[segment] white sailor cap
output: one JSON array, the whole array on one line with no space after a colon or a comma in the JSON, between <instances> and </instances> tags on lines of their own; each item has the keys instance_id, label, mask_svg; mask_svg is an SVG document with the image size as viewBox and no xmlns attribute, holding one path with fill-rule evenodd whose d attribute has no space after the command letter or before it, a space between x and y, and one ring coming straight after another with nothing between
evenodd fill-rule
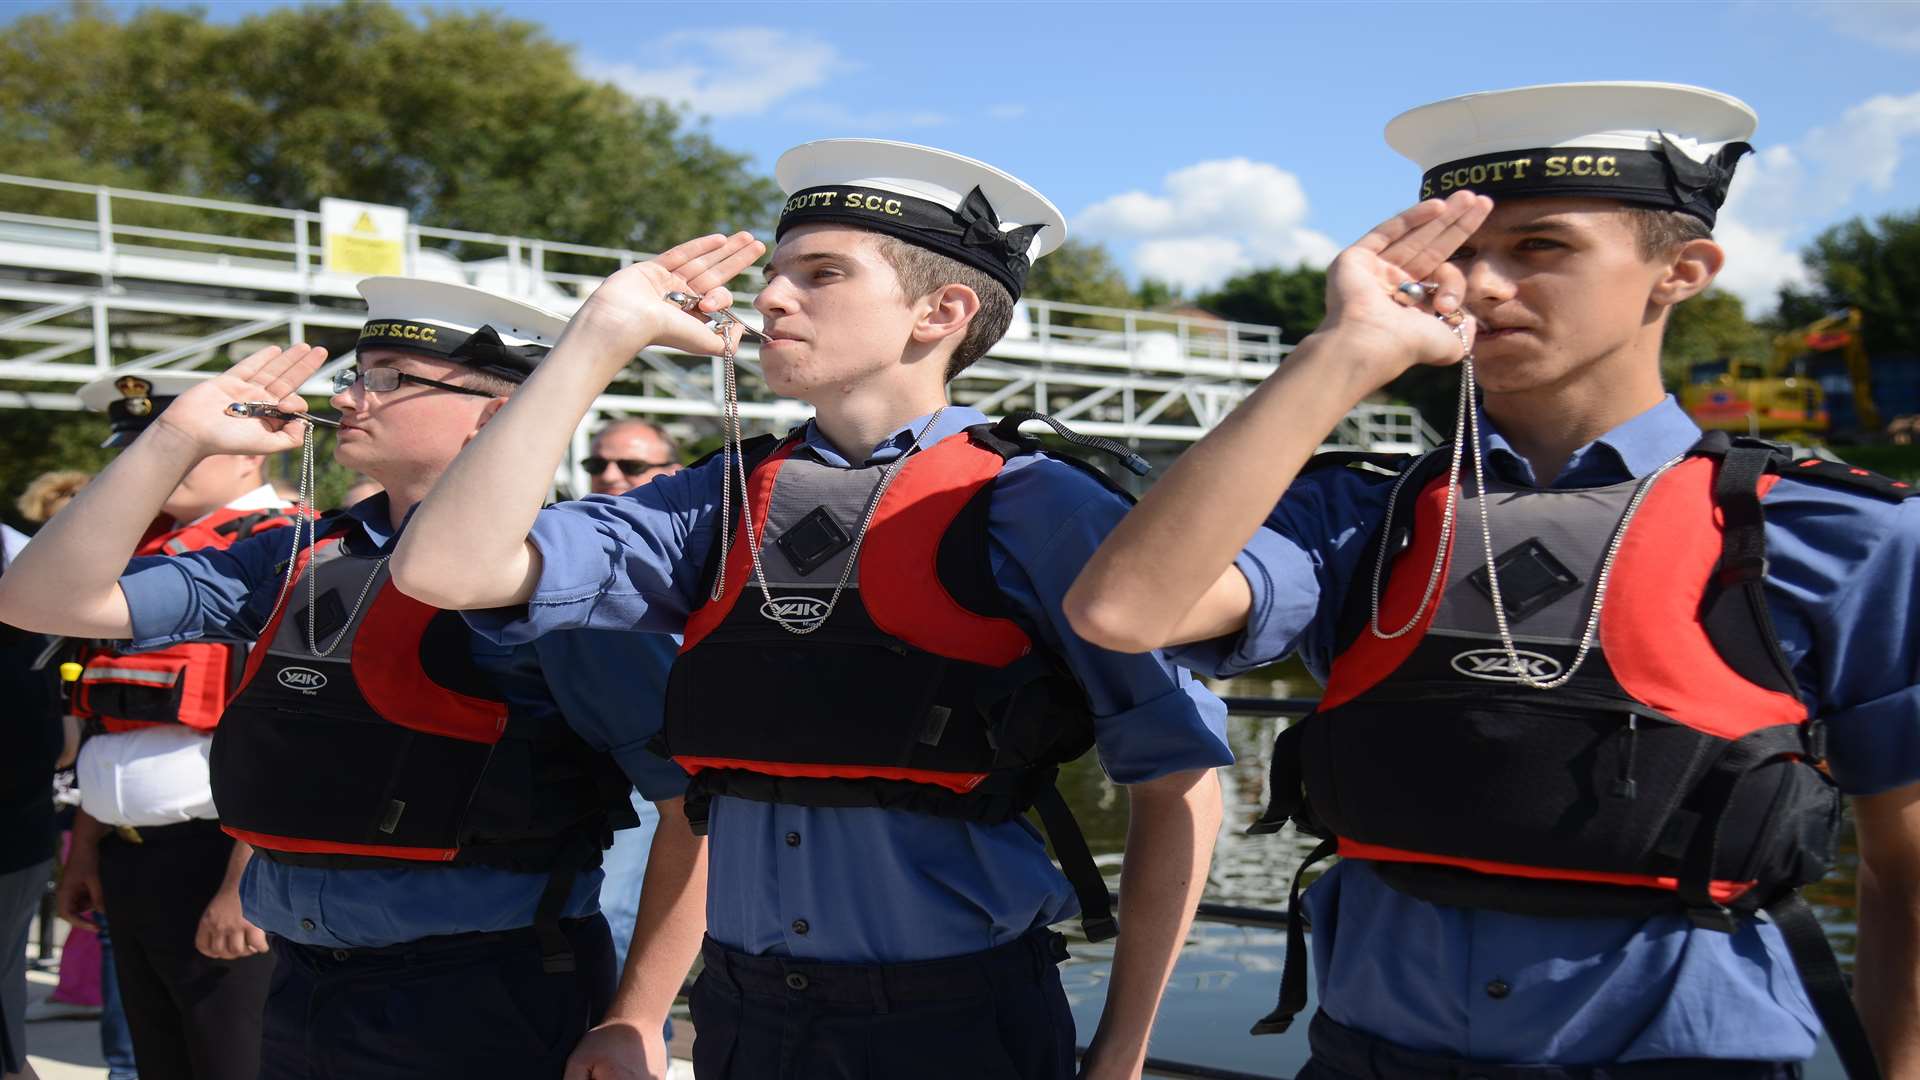
<instances>
[{"instance_id":1,"label":"white sailor cap","mask_svg":"<svg viewBox=\"0 0 1920 1080\"><path fill-rule=\"evenodd\" d=\"M1499 199L1522 196L1589 196L1684 211L1712 224L1726 196L1737 161L1749 151L1758 116L1745 103L1729 95L1692 86L1646 82L1591 82L1545 85L1465 95L1412 109L1394 118L1386 127L1386 142L1422 168L1421 198L1442 198L1462 188Z\"/></svg>"},{"instance_id":2,"label":"white sailor cap","mask_svg":"<svg viewBox=\"0 0 1920 1080\"><path fill-rule=\"evenodd\" d=\"M1059 247L1066 237L1066 220L1059 210L1034 188L995 167L958 154L914 144L874 139L829 139L805 143L784 153L775 165L776 176L787 196L776 231L776 240L793 226L818 223L845 225L877 231L961 261L992 276L1018 298L1033 260Z\"/></svg>"},{"instance_id":3,"label":"white sailor cap","mask_svg":"<svg viewBox=\"0 0 1920 1080\"><path fill-rule=\"evenodd\" d=\"M464 285L396 276L376 276L362 279L357 286L368 304L368 316L356 342L356 349L391 348L454 361L518 382L524 380L558 340L567 323L567 318L527 302Z\"/></svg>"},{"instance_id":4,"label":"white sailor cap","mask_svg":"<svg viewBox=\"0 0 1920 1080\"><path fill-rule=\"evenodd\" d=\"M101 445L105 447L123 447L129 444L178 396L210 377L212 373L192 373L143 369L108 373L80 387L76 393L84 407L93 412L105 413L109 419L110 434Z\"/></svg>"}]
</instances>

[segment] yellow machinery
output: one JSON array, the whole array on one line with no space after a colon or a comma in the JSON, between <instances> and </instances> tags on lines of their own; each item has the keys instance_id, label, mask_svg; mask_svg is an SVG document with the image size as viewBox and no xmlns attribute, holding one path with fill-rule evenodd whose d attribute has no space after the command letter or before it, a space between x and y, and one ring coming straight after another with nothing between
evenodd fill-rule
<instances>
[{"instance_id":1,"label":"yellow machinery","mask_svg":"<svg viewBox=\"0 0 1920 1080\"><path fill-rule=\"evenodd\" d=\"M1807 353L1841 351L1852 385L1852 395L1861 433L1878 433L1881 425L1872 399L1868 359L1860 335L1861 315L1857 309L1847 309L1773 338L1771 356L1765 364L1743 363L1724 369L1696 373L1693 383L1683 390L1683 403L1689 413L1703 429L1720 429L1794 441L1816 440L1827 433L1830 422L1825 393L1799 362Z\"/></svg>"}]
</instances>

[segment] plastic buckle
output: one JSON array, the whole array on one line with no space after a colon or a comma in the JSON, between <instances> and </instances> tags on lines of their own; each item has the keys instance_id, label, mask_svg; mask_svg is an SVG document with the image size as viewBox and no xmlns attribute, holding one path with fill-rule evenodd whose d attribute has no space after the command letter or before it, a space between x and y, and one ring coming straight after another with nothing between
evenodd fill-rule
<instances>
[{"instance_id":1,"label":"plastic buckle","mask_svg":"<svg viewBox=\"0 0 1920 1080\"><path fill-rule=\"evenodd\" d=\"M547 974L563 974L575 972L576 967L574 954L570 951L542 955L542 970Z\"/></svg>"},{"instance_id":2,"label":"plastic buckle","mask_svg":"<svg viewBox=\"0 0 1920 1080\"><path fill-rule=\"evenodd\" d=\"M1802 727L1802 741L1806 757L1811 764L1820 765L1826 761L1828 745L1827 729L1823 720L1817 717L1812 717Z\"/></svg>"},{"instance_id":3,"label":"plastic buckle","mask_svg":"<svg viewBox=\"0 0 1920 1080\"><path fill-rule=\"evenodd\" d=\"M1112 915L1102 917L1082 919L1082 929L1089 942L1102 942L1116 938L1118 931L1117 921Z\"/></svg>"},{"instance_id":4,"label":"plastic buckle","mask_svg":"<svg viewBox=\"0 0 1920 1080\"><path fill-rule=\"evenodd\" d=\"M1697 928L1731 934L1738 928L1737 919L1731 910L1722 905L1716 903L1706 906L1699 906L1687 908L1688 919Z\"/></svg>"},{"instance_id":5,"label":"plastic buckle","mask_svg":"<svg viewBox=\"0 0 1920 1080\"><path fill-rule=\"evenodd\" d=\"M1280 832L1290 819L1286 816L1271 818L1264 817L1255 821L1246 827L1244 831L1244 835L1268 835Z\"/></svg>"},{"instance_id":6,"label":"plastic buckle","mask_svg":"<svg viewBox=\"0 0 1920 1080\"><path fill-rule=\"evenodd\" d=\"M1736 557L1730 560L1723 560L1716 576L1717 582L1724 587L1764 579L1769 567L1768 559L1763 555Z\"/></svg>"}]
</instances>

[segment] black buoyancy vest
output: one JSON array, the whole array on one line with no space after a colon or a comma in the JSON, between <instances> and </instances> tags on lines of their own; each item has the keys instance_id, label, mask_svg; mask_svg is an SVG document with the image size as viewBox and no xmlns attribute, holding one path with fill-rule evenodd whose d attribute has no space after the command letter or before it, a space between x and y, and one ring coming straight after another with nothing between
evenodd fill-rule
<instances>
[{"instance_id":1,"label":"black buoyancy vest","mask_svg":"<svg viewBox=\"0 0 1920 1080\"><path fill-rule=\"evenodd\" d=\"M1348 589L1334 662L1319 707L1276 739L1269 810L1249 831L1275 832L1289 820L1325 840L1308 863L1332 853L1367 861L1389 886L1434 903L1546 916L1636 916L1684 910L1698 926L1725 931L1762 906L1785 925L1792 905L1819 932L1794 889L1823 877L1832 866L1842 798L1825 769L1822 723L1809 715L1775 637L1762 588L1765 564L1761 499L1782 474L1843 482L1890 498L1906 495L1880 478L1815 459L1793 462L1771 445L1713 433L1663 474L1619 484L1579 489L1517 487L1489 477L1487 492L1460 491L1442 583L1416 622L1441 542L1449 447L1414 459L1370 460L1400 473L1389 508ZM1490 499L1496 568L1515 651L1509 655L1493 616L1480 499ZM1283 1030L1306 999L1291 944L1280 1006L1255 1032ZM1548 691L1523 684L1520 671L1549 682L1576 664L1601 580L1606 590L1590 647L1571 680ZM1374 631L1374 569L1384 545L1388 574L1377 586L1379 634ZM1321 465L1355 464L1356 454L1329 455Z\"/></svg>"},{"instance_id":2,"label":"black buoyancy vest","mask_svg":"<svg viewBox=\"0 0 1920 1080\"><path fill-rule=\"evenodd\" d=\"M768 617L775 609L791 618L823 615L842 575L881 467L836 468L811 459L796 436L747 444L752 537L737 515L723 594L693 612L669 682L661 748L689 773L688 815L700 830L712 794L807 806L874 806L988 823L1006 822L1036 807L1080 901L1089 937L1112 932L1106 887L1054 785L1058 766L1089 750L1094 735L1086 696L1061 659L1024 627L992 579L986 525L993 483L1011 456L1036 452L1037 443L981 425L919 450L901 463L878 506L840 598L817 631L798 636ZM773 600L761 595L748 545L756 545ZM701 595L710 595L718 558L706 572Z\"/></svg>"},{"instance_id":3,"label":"black buoyancy vest","mask_svg":"<svg viewBox=\"0 0 1920 1080\"><path fill-rule=\"evenodd\" d=\"M484 865L534 872L595 865L615 826L632 823L627 782L607 756L590 750L555 713L520 716L472 654L470 632L458 614L430 608L391 587L383 560L349 518L323 522L318 541L294 560L294 584L251 654L242 687L229 706L212 748L212 787L224 828L279 862L345 867L392 865ZM318 581L312 627L325 657L309 649L305 573L310 558Z\"/></svg>"}]
</instances>

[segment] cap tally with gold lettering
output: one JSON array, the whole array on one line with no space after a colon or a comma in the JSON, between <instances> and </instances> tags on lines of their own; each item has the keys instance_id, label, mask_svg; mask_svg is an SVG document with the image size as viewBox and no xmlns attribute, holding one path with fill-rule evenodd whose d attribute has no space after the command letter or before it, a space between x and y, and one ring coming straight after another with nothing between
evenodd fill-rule
<instances>
[{"instance_id":1,"label":"cap tally with gold lettering","mask_svg":"<svg viewBox=\"0 0 1920 1080\"><path fill-rule=\"evenodd\" d=\"M930 147L877 139L828 139L803 144L784 153L776 164L776 176L787 197L776 230L776 241L794 226L822 223L844 225L876 231L947 256L986 272L1018 299L1033 261L1058 247L1066 237L1066 221L1058 209L1030 185L984 162Z\"/></svg>"},{"instance_id":2,"label":"cap tally with gold lettering","mask_svg":"<svg viewBox=\"0 0 1920 1080\"><path fill-rule=\"evenodd\" d=\"M394 276L377 276L365 278L357 285L370 310L355 345L359 351L389 348L457 362L516 382L523 381L558 340L567 323L567 318L527 302L459 284Z\"/></svg>"},{"instance_id":3,"label":"cap tally with gold lettering","mask_svg":"<svg viewBox=\"0 0 1920 1080\"><path fill-rule=\"evenodd\" d=\"M177 396L210 377L211 373L194 374L153 370L116 371L81 386L77 392L83 406L93 412L106 413L111 432L101 445L110 448L127 447Z\"/></svg>"},{"instance_id":4,"label":"cap tally with gold lettering","mask_svg":"<svg viewBox=\"0 0 1920 1080\"><path fill-rule=\"evenodd\" d=\"M1744 102L1723 93L1686 85L1643 82L1594 82L1547 85L1471 94L1415 108L1395 117L1386 127L1387 143L1422 167L1421 198L1443 198L1462 188L1499 199L1523 196L1599 197L1689 213L1712 225L1727 195L1737 161L1752 149L1747 142L1757 127L1757 115Z\"/></svg>"}]
</instances>

